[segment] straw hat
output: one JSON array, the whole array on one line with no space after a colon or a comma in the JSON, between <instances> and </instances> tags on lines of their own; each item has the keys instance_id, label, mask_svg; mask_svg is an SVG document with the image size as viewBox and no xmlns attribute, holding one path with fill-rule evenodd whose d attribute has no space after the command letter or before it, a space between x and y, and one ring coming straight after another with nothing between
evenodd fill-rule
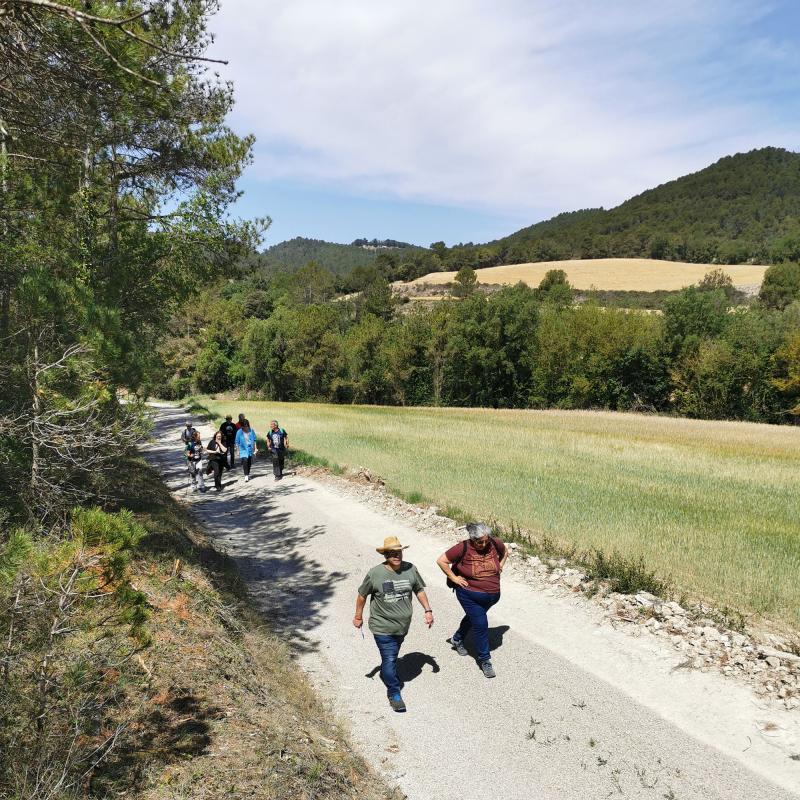
<instances>
[{"instance_id":1,"label":"straw hat","mask_svg":"<svg viewBox=\"0 0 800 800\"><path fill-rule=\"evenodd\" d=\"M400 550L406 549L408 546L401 545L399 539L395 536L391 536L384 539L384 543L382 547L377 547L376 551L383 554L387 551Z\"/></svg>"}]
</instances>

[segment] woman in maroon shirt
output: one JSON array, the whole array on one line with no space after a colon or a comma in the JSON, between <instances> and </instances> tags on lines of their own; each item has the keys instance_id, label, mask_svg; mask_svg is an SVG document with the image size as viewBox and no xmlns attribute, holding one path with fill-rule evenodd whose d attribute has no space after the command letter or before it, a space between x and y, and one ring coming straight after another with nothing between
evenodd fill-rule
<instances>
[{"instance_id":1,"label":"woman in maroon shirt","mask_svg":"<svg viewBox=\"0 0 800 800\"><path fill-rule=\"evenodd\" d=\"M466 613L457 631L448 641L460 655L468 655L463 641L467 633L472 629L478 662L486 678L492 678L496 676L490 658L487 611L500 599L500 576L508 557L508 550L499 538L492 537L490 527L483 523L469 523L467 527L469 538L448 549L437 560L437 564L448 578L449 585L453 585L457 599Z\"/></svg>"}]
</instances>

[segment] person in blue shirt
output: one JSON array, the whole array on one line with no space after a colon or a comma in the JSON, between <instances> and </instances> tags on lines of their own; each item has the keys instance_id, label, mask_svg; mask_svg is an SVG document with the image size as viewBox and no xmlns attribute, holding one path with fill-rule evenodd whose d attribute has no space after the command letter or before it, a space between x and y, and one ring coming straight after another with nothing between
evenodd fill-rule
<instances>
[{"instance_id":1,"label":"person in blue shirt","mask_svg":"<svg viewBox=\"0 0 800 800\"><path fill-rule=\"evenodd\" d=\"M268 450L272 458L274 480L279 481L283 476L283 472L286 452L289 446L287 431L279 427L277 420L272 420L270 424L270 430L266 438Z\"/></svg>"},{"instance_id":2,"label":"person in blue shirt","mask_svg":"<svg viewBox=\"0 0 800 800\"><path fill-rule=\"evenodd\" d=\"M250 480L250 471L253 457L258 451L256 444L256 434L250 426L249 421L245 419L242 424L236 435L235 442L238 450L244 476L245 483Z\"/></svg>"}]
</instances>

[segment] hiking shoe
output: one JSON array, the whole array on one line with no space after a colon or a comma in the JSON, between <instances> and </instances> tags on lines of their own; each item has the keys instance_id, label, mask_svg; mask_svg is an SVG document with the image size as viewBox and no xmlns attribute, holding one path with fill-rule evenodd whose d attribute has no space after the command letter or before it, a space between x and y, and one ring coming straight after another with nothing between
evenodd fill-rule
<instances>
[{"instance_id":1,"label":"hiking shoe","mask_svg":"<svg viewBox=\"0 0 800 800\"><path fill-rule=\"evenodd\" d=\"M467 656L468 652L462 641L454 636L446 641L451 644L452 648L461 656Z\"/></svg>"},{"instance_id":2,"label":"hiking shoe","mask_svg":"<svg viewBox=\"0 0 800 800\"><path fill-rule=\"evenodd\" d=\"M486 678L495 678L496 674L493 668L491 661L488 660L481 663L480 667L483 673Z\"/></svg>"},{"instance_id":3,"label":"hiking shoe","mask_svg":"<svg viewBox=\"0 0 800 800\"><path fill-rule=\"evenodd\" d=\"M395 712L406 712L406 706L401 696L398 694L388 698L390 705Z\"/></svg>"}]
</instances>

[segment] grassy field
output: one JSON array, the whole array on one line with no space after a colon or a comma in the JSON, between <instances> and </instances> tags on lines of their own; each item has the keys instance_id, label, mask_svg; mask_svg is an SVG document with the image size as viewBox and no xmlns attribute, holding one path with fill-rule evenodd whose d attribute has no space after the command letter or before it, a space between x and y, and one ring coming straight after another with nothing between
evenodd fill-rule
<instances>
[{"instance_id":1,"label":"grassy field","mask_svg":"<svg viewBox=\"0 0 800 800\"><path fill-rule=\"evenodd\" d=\"M693 597L798 626L800 622L800 429L747 423L713 422L601 412L408 408L224 401L202 400L215 414L245 412L260 435L274 416L290 433L291 445L340 465L364 465L384 478L390 488L406 496L420 493L426 500L508 525L512 523L578 546L644 558L648 566Z\"/></svg>"},{"instance_id":2,"label":"grassy field","mask_svg":"<svg viewBox=\"0 0 800 800\"><path fill-rule=\"evenodd\" d=\"M486 284L515 284L520 281L532 286L538 286L548 270L563 269L573 287L582 290L590 289L644 291L677 290L700 281L706 273L714 269L721 269L730 276L735 286L756 286L761 284L766 267L757 265L716 265L627 258L609 258L542 262L492 267L476 270L478 282ZM453 282L456 272L435 272L421 277L412 283L443 284Z\"/></svg>"}]
</instances>

